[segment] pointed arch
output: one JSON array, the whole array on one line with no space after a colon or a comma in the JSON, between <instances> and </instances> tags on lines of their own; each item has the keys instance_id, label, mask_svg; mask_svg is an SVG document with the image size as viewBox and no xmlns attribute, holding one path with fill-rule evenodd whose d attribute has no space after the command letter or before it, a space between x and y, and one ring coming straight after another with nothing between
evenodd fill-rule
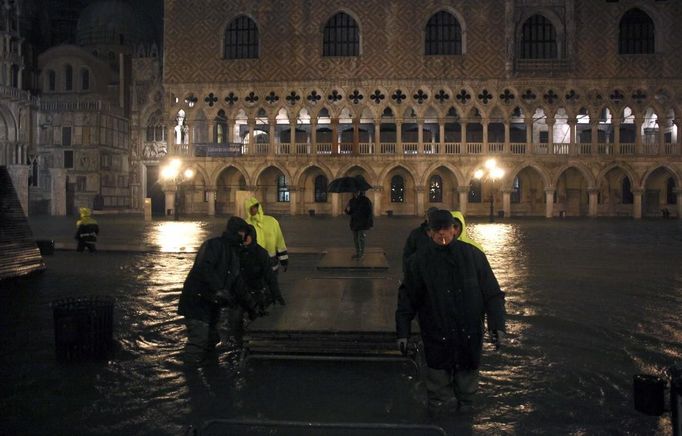
<instances>
[{"instance_id":1,"label":"pointed arch","mask_svg":"<svg viewBox=\"0 0 682 436\"><path fill-rule=\"evenodd\" d=\"M339 11L325 21L324 27L322 31L323 36L322 47L322 57L355 57L361 55L361 32L357 18L347 11Z\"/></svg>"},{"instance_id":2,"label":"pointed arch","mask_svg":"<svg viewBox=\"0 0 682 436\"><path fill-rule=\"evenodd\" d=\"M380 183L380 179L378 179L376 172L370 167L365 164L358 162L349 163L342 167L336 172L336 176L334 178L342 177L346 175L354 168L359 168L365 172L369 177L366 178L369 183L374 186Z\"/></svg>"},{"instance_id":3,"label":"pointed arch","mask_svg":"<svg viewBox=\"0 0 682 436\"><path fill-rule=\"evenodd\" d=\"M651 54L655 53L655 24L651 17L641 9L637 8L632 8L624 13L619 23L619 54Z\"/></svg>"},{"instance_id":4,"label":"pointed arch","mask_svg":"<svg viewBox=\"0 0 682 436\"><path fill-rule=\"evenodd\" d=\"M308 170L316 168L320 170L328 179L330 182L333 178L333 174L329 167L325 164L321 162L312 163L312 162L298 168L292 179L292 185L290 186L299 187L301 184L301 179Z\"/></svg>"},{"instance_id":5,"label":"pointed arch","mask_svg":"<svg viewBox=\"0 0 682 436\"><path fill-rule=\"evenodd\" d=\"M588 189L596 187L596 180L594 175L587 166L581 163L574 162L572 163L567 163L554 170L554 174L551 180L552 183L548 186L558 186L558 181L562 174L567 170L573 168L580 172L586 180L588 185Z\"/></svg>"},{"instance_id":6,"label":"pointed arch","mask_svg":"<svg viewBox=\"0 0 682 436\"><path fill-rule=\"evenodd\" d=\"M599 172L596 178L596 183L599 184L603 181L608 173L615 169L621 169L630 180L633 189L639 189L641 186L641 180L637 178L634 169L627 164L623 162L612 162L604 168Z\"/></svg>"},{"instance_id":7,"label":"pointed arch","mask_svg":"<svg viewBox=\"0 0 682 436\"><path fill-rule=\"evenodd\" d=\"M221 174L226 170L233 168L244 177L247 186L252 186L253 183L248 173L245 168L241 163L235 162L229 162L231 163L226 163L218 167L208 176L206 180L210 182L212 186L217 186L218 180Z\"/></svg>"},{"instance_id":8,"label":"pointed arch","mask_svg":"<svg viewBox=\"0 0 682 436\"><path fill-rule=\"evenodd\" d=\"M545 169L539 166L537 163L529 161L523 161L510 170L504 177L501 184L502 189L512 190L514 186L512 186L514 178L518 176L524 169L529 168L535 170L539 174L543 181L544 187L552 187L552 179ZM469 173L469 179L470 181L474 179L474 171L473 168L470 175Z\"/></svg>"},{"instance_id":9,"label":"pointed arch","mask_svg":"<svg viewBox=\"0 0 682 436\"><path fill-rule=\"evenodd\" d=\"M232 19L225 27L223 42L223 51L222 55L224 59L254 59L259 57L259 30L255 20L251 17L243 14Z\"/></svg>"}]
</instances>

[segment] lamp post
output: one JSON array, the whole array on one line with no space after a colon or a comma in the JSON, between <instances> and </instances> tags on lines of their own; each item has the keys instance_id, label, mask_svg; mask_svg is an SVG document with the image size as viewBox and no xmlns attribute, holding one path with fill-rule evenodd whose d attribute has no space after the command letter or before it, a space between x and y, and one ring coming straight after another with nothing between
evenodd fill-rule
<instances>
[{"instance_id":1,"label":"lamp post","mask_svg":"<svg viewBox=\"0 0 682 436\"><path fill-rule=\"evenodd\" d=\"M195 173L193 169L189 167L185 167L181 159L177 158L172 158L166 165L161 168L161 177L166 185L172 185L175 189L175 194L173 198L173 204L174 218L176 221L180 219L180 215L179 211L180 203L178 195L179 194L178 190L181 188L183 183L189 180L193 179Z\"/></svg>"},{"instance_id":2,"label":"lamp post","mask_svg":"<svg viewBox=\"0 0 682 436\"><path fill-rule=\"evenodd\" d=\"M475 171L474 177L479 180L491 180L490 202L489 222L494 222L494 195L495 181L502 178L504 175L504 170L497 166L495 159L490 159L485 162L484 168L480 168Z\"/></svg>"}]
</instances>

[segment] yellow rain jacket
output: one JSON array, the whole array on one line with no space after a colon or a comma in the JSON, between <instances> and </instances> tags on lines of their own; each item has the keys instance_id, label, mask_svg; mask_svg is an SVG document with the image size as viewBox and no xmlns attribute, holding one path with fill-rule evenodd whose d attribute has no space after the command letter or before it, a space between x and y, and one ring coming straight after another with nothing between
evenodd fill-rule
<instances>
[{"instance_id":1,"label":"yellow rain jacket","mask_svg":"<svg viewBox=\"0 0 682 436\"><path fill-rule=\"evenodd\" d=\"M465 242L477 248L484 253L483 247L468 236L465 220L463 214L459 211L450 211L453 217L461 222L462 230L458 240Z\"/></svg>"},{"instance_id":2,"label":"yellow rain jacket","mask_svg":"<svg viewBox=\"0 0 682 436\"><path fill-rule=\"evenodd\" d=\"M85 207L81 207L80 209L79 207L80 218L76 223L77 228L81 225L86 225L97 224L97 221L93 218L91 216L91 211L90 209Z\"/></svg>"},{"instance_id":3,"label":"yellow rain jacket","mask_svg":"<svg viewBox=\"0 0 682 436\"><path fill-rule=\"evenodd\" d=\"M254 226L257 234L257 243L266 250L271 258L276 256L284 268L288 263L288 254L284 239L279 223L274 217L264 214L262 206L258 200L254 197L250 197L244 201L245 217L246 222ZM258 213L252 217L249 212L250 207L258 203Z\"/></svg>"}]
</instances>

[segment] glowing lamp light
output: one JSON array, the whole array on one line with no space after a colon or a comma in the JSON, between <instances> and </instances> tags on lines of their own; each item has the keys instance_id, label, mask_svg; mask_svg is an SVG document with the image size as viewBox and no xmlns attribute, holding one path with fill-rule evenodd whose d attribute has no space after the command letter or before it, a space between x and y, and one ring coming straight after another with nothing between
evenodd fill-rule
<instances>
[{"instance_id":1,"label":"glowing lamp light","mask_svg":"<svg viewBox=\"0 0 682 436\"><path fill-rule=\"evenodd\" d=\"M194 170L190 168L187 168L184 172L184 176L186 179L190 179L194 177Z\"/></svg>"},{"instance_id":2,"label":"glowing lamp light","mask_svg":"<svg viewBox=\"0 0 682 436\"><path fill-rule=\"evenodd\" d=\"M178 173L178 169L172 166L173 165L169 165L164 167L163 167L161 171L162 178L166 180L170 180L175 179L176 176L177 178Z\"/></svg>"},{"instance_id":3,"label":"glowing lamp light","mask_svg":"<svg viewBox=\"0 0 682 436\"><path fill-rule=\"evenodd\" d=\"M477 179L481 179L483 176L484 175L484 171L481 169L479 169L475 171L474 176Z\"/></svg>"},{"instance_id":4,"label":"glowing lamp light","mask_svg":"<svg viewBox=\"0 0 682 436\"><path fill-rule=\"evenodd\" d=\"M501 179L504 175L504 170L501 168L494 168L491 173L491 177L496 180L497 179Z\"/></svg>"},{"instance_id":5,"label":"glowing lamp light","mask_svg":"<svg viewBox=\"0 0 682 436\"><path fill-rule=\"evenodd\" d=\"M485 162L485 166L488 170L493 171L497 166L495 159L490 159Z\"/></svg>"}]
</instances>

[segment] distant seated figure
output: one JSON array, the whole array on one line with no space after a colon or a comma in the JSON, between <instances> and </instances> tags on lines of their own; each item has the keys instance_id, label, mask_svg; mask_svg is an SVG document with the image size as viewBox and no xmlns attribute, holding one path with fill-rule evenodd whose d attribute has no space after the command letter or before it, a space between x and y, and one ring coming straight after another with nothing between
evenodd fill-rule
<instances>
[{"instance_id":1,"label":"distant seated figure","mask_svg":"<svg viewBox=\"0 0 682 436\"><path fill-rule=\"evenodd\" d=\"M76 224L77 230L75 238L78 242L77 249L78 252L83 252L86 247L91 252L96 252L96 246L97 236L99 232L99 227L97 222L91 215L91 209L83 207L79 208L80 218Z\"/></svg>"},{"instance_id":2,"label":"distant seated figure","mask_svg":"<svg viewBox=\"0 0 682 436\"><path fill-rule=\"evenodd\" d=\"M669 212L668 208L665 208L661 209L661 210L663 218L668 219L670 216L670 210Z\"/></svg>"}]
</instances>

